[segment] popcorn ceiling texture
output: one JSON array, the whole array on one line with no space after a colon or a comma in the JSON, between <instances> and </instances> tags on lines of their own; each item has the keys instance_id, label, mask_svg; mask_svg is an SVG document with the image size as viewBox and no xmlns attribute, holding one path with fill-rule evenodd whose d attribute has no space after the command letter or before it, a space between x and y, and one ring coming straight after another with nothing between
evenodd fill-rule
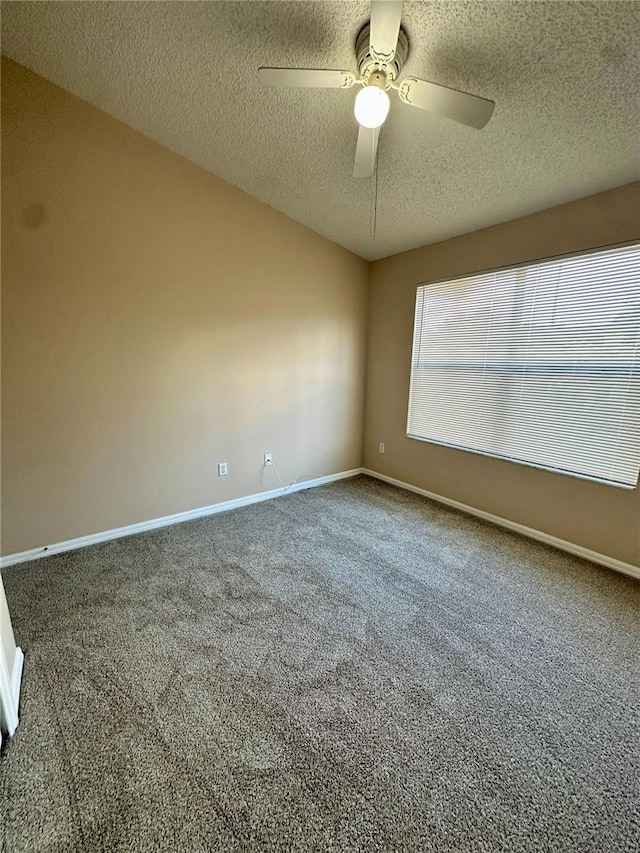
<instances>
[{"instance_id":1,"label":"popcorn ceiling texture","mask_svg":"<svg viewBox=\"0 0 640 853\"><path fill-rule=\"evenodd\" d=\"M355 91L263 91L256 78L259 65L355 69L354 36L369 17L368 2L324 2L3 3L2 44L5 54L314 230L370 260L485 227L639 179L637 128L640 121L640 2L405 2L403 24L410 38L410 54L403 73L491 98L498 106L486 130L476 131L406 106L395 98L380 140L376 240L371 237L374 181L351 178L357 131L352 112Z\"/></svg>"}]
</instances>

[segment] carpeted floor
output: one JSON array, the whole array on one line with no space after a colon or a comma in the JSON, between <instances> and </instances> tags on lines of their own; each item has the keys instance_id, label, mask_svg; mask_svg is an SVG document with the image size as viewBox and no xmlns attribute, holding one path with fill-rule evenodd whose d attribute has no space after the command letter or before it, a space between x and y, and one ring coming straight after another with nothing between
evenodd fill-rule
<instances>
[{"instance_id":1,"label":"carpeted floor","mask_svg":"<svg viewBox=\"0 0 640 853\"><path fill-rule=\"evenodd\" d=\"M213 517L9 568L2 572L17 637L26 654L20 728L0 760L2 851L403 851L615 853L640 850L639 778L639 583L363 476Z\"/></svg>"}]
</instances>

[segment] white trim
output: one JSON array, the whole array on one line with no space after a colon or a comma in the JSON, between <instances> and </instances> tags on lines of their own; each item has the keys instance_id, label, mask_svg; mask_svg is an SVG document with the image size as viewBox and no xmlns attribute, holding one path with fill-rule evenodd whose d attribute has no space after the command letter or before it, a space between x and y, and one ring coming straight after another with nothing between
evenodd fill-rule
<instances>
[{"instance_id":1,"label":"white trim","mask_svg":"<svg viewBox=\"0 0 640 853\"><path fill-rule=\"evenodd\" d=\"M10 738L15 733L19 722L19 699L22 673L24 661L24 657L21 647L16 647L14 655L14 661L11 675L9 675L6 659L0 649L0 727Z\"/></svg>"},{"instance_id":2,"label":"white trim","mask_svg":"<svg viewBox=\"0 0 640 853\"><path fill-rule=\"evenodd\" d=\"M476 516L495 524L557 548L625 574L640 579L640 568L633 565L537 530L473 507L460 502L426 490L369 469L364 468L362 472L367 475L408 491L413 492L471 515Z\"/></svg>"},{"instance_id":3,"label":"white trim","mask_svg":"<svg viewBox=\"0 0 640 853\"><path fill-rule=\"evenodd\" d=\"M11 681L11 689L16 711L17 713L19 706L19 700L24 660L24 655L22 649L18 646L15 650L13 671Z\"/></svg>"},{"instance_id":4,"label":"white trim","mask_svg":"<svg viewBox=\"0 0 640 853\"><path fill-rule=\"evenodd\" d=\"M167 526L272 499L287 494L364 474L454 508L570 553L636 578L640 578L640 568L551 535L481 510L366 468L357 468L292 485L287 491L281 488L255 494L208 506L86 536L10 555L0 558L0 568L67 551Z\"/></svg>"},{"instance_id":5,"label":"white trim","mask_svg":"<svg viewBox=\"0 0 640 853\"><path fill-rule=\"evenodd\" d=\"M89 535L22 552L11 554L0 558L0 568L33 560L39 558L72 550L107 541L219 513L268 500L299 491L319 486L336 481L356 476L364 471L361 467L316 478L291 485L287 490L280 488L254 494L179 513Z\"/></svg>"},{"instance_id":6,"label":"white trim","mask_svg":"<svg viewBox=\"0 0 640 853\"><path fill-rule=\"evenodd\" d=\"M0 728L11 737L17 726L17 719L13 699L13 694L11 688L11 679L3 649L0 645Z\"/></svg>"}]
</instances>

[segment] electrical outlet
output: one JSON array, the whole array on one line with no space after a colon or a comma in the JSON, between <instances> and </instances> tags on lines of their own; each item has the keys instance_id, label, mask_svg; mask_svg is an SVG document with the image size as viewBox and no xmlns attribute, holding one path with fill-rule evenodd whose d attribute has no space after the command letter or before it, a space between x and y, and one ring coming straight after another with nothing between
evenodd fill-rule
<instances>
[{"instance_id":1,"label":"electrical outlet","mask_svg":"<svg viewBox=\"0 0 640 853\"><path fill-rule=\"evenodd\" d=\"M272 465L272 454L270 453L265 453L264 456L264 466L267 467Z\"/></svg>"},{"instance_id":2,"label":"electrical outlet","mask_svg":"<svg viewBox=\"0 0 640 853\"><path fill-rule=\"evenodd\" d=\"M379 453L384 454L385 450L385 446L384 442L380 442L379 445Z\"/></svg>"},{"instance_id":3,"label":"electrical outlet","mask_svg":"<svg viewBox=\"0 0 640 853\"><path fill-rule=\"evenodd\" d=\"M218 476L223 477L221 476L226 476L228 472L227 469L227 463L225 462L221 462L223 463L218 463Z\"/></svg>"}]
</instances>

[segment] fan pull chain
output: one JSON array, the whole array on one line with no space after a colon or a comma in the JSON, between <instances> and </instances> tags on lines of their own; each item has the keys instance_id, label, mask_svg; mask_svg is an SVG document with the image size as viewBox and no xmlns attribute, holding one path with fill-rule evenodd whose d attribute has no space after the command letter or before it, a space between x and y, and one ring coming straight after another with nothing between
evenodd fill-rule
<instances>
[{"instance_id":1,"label":"fan pull chain","mask_svg":"<svg viewBox=\"0 0 640 853\"><path fill-rule=\"evenodd\" d=\"M373 240L376 240L377 228L377 215L378 193L378 166L379 148L376 152L374 173L373 174L373 199L371 221L371 236Z\"/></svg>"}]
</instances>

